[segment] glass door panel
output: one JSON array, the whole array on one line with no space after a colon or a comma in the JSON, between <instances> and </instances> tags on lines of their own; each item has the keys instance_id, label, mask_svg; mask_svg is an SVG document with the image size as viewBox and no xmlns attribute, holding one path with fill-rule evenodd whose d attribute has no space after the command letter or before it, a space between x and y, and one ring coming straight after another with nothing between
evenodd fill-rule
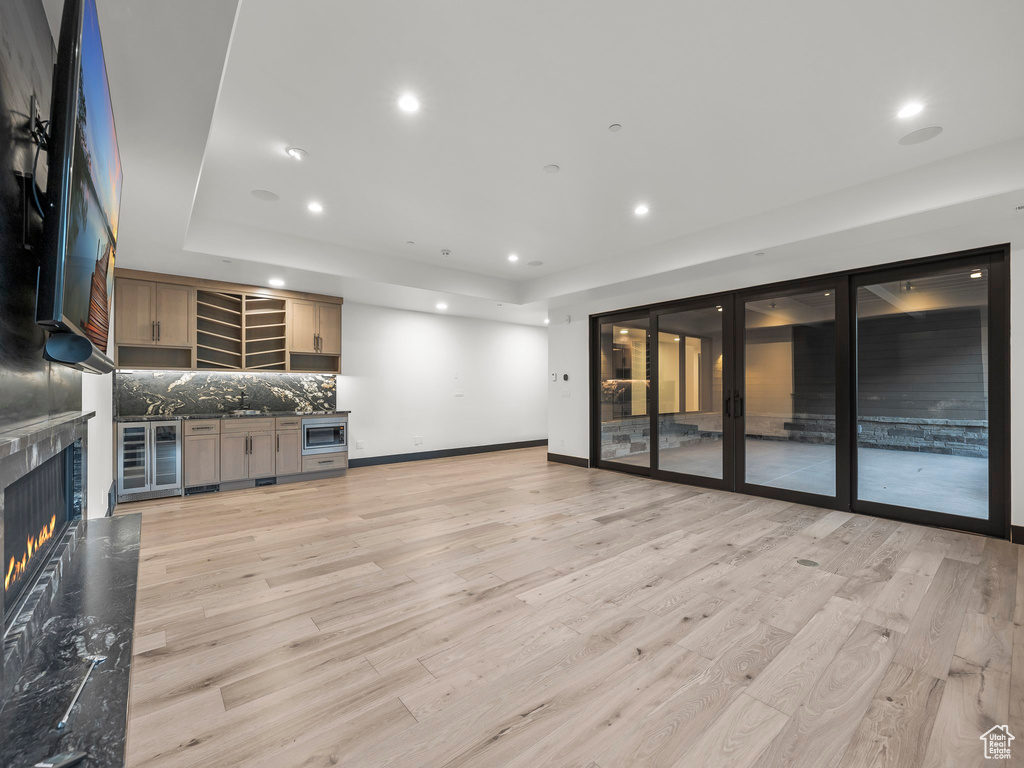
<instances>
[{"instance_id":1,"label":"glass door panel","mask_svg":"<svg viewBox=\"0 0 1024 768\"><path fill-rule=\"evenodd\" d=\"M120 461L119 490L121 494L145 491L148 485L148 426L144 424L133 425L125 424L119 424L120 435L119 456Z\"/></svg>"},{"instance_id":2,"label":"glass door panel","mask_svg":"<svg viewBox=\"0 0 1024 768\"><path fill-rule=\"evenodd\" d=\"M830 497L836 497L836 294L835 283L821 288L747 300L743 305L742 324L744 328L741 392L734 405L736 416L742 418L744 483Z\"/></svg>"},{"instance_id":3,"label":"glass door panel","mask_svg":"<svg viewBox=\"0 0 1024 768\"><path fill-rule=\"evenodd\" d=\"M857 384L857 420L856 499L888 505L985 520L989 519L989 267L986 259L980 264L904 271L898 279L882 280L861 279L856 291Z\"/></svg>"},{"instance_id":4,"label":"glass door panel","mask_svg":"<svg viewBox=\"0 0 1024 768\"><path fill-rule=\"evenodd\" d=\"M724 346L724 320L726 316L721 305L659 314L657 318L658 364L657 467L660 471L692 476L720 479L725 477L725 433L723 421L723 376L726 357Z\"/></svg>"},{"instance_id":5,"label":"glass door panel","mask_svg":"<svg viewBox=\"0 0 1024 768\"><path fill-rule=\"evenodd\" d=\"M649 319L646 315L640 318L602 322L600 326L600 396L600 461L644 470L650 468L651 437L649 377L650 357L648 342Z\"/></svg>"},{"instance_id":6,"label":"glass door panel","mask_svg":"<svg viewBox=\"0 0 1024 768\"><path fill-rule=\"evenodd\" d=\"M152 425L152 444L153 476L152 489L173 488L180 486L180 468L181 460L179 423Z\"/></svg>"}]
</instances>

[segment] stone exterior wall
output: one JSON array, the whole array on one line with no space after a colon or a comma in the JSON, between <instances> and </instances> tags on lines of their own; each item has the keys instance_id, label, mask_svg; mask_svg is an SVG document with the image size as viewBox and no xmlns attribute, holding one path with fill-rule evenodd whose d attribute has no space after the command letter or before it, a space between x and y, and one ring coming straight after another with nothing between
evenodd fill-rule
<instances>
[{"instance_id":1,"label":"stone exterior wall","mask_svg":"<svg viewBox=\"0 0 1024 768\"><path fill-rule=\"evenodd\" d=\"M858 420L858 440L862 447L984 458L988 457L988 426L987 421L885 417L863 417ZM748 418L747 432L761 439L831 445L836 443L835 417L802 414L787 418L769 415ZM601 428L601 459L609 460L651 452L649 420L646 415L604 423ZM707 442L721 439L721 414L681 414L685 421L673 422L664 419L659 425L659 440L662 450L696 442Z\"/></svg>"},{"instance_id":2,"label":"stone exterior wall","mask_svg":"<svg viewBox=\"0 0 1024 768\"><path fill-rule=\"evenodd\" d=\"M722 414L704 413L665 416L659 422L659 441L661 449L668 449L698 442L713 442L721 439ZM602 423L601 434L601 459L612 460L631 455L649 453L652 448L648 416L643 416ZM674 418L686 419L682 421L669 420Z\"/></svg>"},{"instance_id":3,"label":"stone exterior wall","mask_svg":"<svg viewBox=\"0 0 1024 768\"><path fill-rule=\"evenodd\" d=\"M971 420L871 417L863 417L858 420L858 437L860 445L895 450L987 458L989 438L987 421Z\"/></svg>"}]
</instances>

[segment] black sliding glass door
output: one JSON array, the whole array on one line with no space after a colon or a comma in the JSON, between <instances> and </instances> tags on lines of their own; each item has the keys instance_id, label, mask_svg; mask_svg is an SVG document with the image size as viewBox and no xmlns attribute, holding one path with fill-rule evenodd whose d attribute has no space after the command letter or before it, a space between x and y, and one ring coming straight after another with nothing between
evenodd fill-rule
<instances>
[{"instance_id":1,"label":"black sliding glass door","mask_svg":"<svg viewBox=\"0 0 1024 768\"><path fill-rule=\"evenodd\" d=\"M837 322L841 290L839 279L815 282L805 282L780 289L745 293L737 304L737 334L738 356L734 409L737 413L737 488L742 491L835 507L840 484L837 480L837 464L840 442L837 425L839 362Z\"/></svg>"},{"instance_id":2,"label":"black sliding glass door","mask_svg":"<svg viewBox=\"0 0 1024 768\"><path fill-rule=\"evenodd\" d=\"M640 473L648 473L651 465L650 380L649 312L626 314L605 319L599 324L597 350L599 421L597 437L600 462L612 468Z\"/></svg>"},{"instance_id":3,"label":"black sliding glass door","mask_svg":"<svg viewBox=\"0 0 1024 768\"><path fill-rule=\"evenodd\" d=\"M655 476L687 482L699 482L710 487L730 488L732 484L732 460L734 435L726 408L728 404L726 382L732 379L732 299L728 298L715 301L692 302L656 311L653 320L652 348L654 352L656 413L653 426L655 435Z\"/></svg>"},{"instance_id":4,"label":"black sliding glass door","mask_svg":"<svg viewBox=\"0 0 1024 768\"><path fill-rule=\"evenodd\" d=\"M1009 451L1008 402L1008 248L1000 247L693 299L592 318L594 465L708 487L1001 536L1007 536Z\"/></svg>"},{"instance_id":5,"label":"black sliding glass door","mask_svg":"<svg viewBox=\"0 0 1024 768\"><path fill-rule=\"evenodd\" d=\"M1003 305L999 298L1004 264L982 255L953 263L915 266L861 275L854 278L856 378L856 449L853 455L854 509L986 533L998 533L1003 524L1005 479L998 458L1006 450L1004 401L1005 371Z\"/></svg>"}]
</instances>

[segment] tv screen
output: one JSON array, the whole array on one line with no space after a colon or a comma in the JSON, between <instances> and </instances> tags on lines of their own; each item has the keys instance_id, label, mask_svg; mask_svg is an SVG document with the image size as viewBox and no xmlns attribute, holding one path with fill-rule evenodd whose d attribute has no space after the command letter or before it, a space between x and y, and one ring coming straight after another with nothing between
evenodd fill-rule
<instances>
[{"instance_id":1,"label":"tv screen","mask_svg":"<svg viewBox=\"0 0 1024 768\"><path fill-rule=\"evenodd\" d=\"M117 238L122 173L95 0L66 0L55 72L49 153L48 200L44 231L44 250L37 304L37 322L53 329L86 337L102 355L106 353L113 294L113 269Z\"/></svg>"}]
</instances>

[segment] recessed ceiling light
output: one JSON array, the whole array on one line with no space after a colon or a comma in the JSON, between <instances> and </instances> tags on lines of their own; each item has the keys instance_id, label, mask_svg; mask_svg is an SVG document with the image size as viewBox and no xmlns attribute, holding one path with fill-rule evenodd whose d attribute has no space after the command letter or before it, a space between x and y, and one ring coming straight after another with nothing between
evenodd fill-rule
<instances>
[{"instance_id":1,"label":"recessed ceiling light","mask_svg":"<svg viewBox=\"0 0 1024 768\"><path fill-rule=\"evenodd\" d=\"M307 207L310 212L316 213L320 213L324 210L322 204L316 201L312 201L308 203Z\"/></svg>"},{"instance_id":2,"label":"recessed ceiling light","mask_svg":"<svg viewBox=\"0 0 1024 768\"><path fill-rule=\"evenodd\" d=\"M543 170L544 172L550 174L554 174L559 172L560 168L558 165L554 164L544 165Z\"/></svg>"},{"instance_id":3,"label":"recessed ceiling light","mask_svg":"<svg viewBox=\"0 0 1024 768\"><path fill-rule=\"evenodd\" d=\"M548 324L550 323L550 319L549 318L545 318L543 322L547 325Z\"/></svg>"},{"instance_id":4,"label":"recessed ceiling light","mask_svg":"<svg viewBox=\"0 0 1024 768\"><path fill-rule=\"evenodd\" d=\"M639 203L634 210L635 215L640 216L646 216L649 212L649 206L645 203Z\"/></svg>"},{"instance_id":5,"label":"recessed ceiling light","mask_svg":"<svg viewBox=\"0 0 1024 768\"><path fill-rule=\"evenodd\" d=\"M622 128L621 124L615 123L610 125L609 124L608 130L611 132L618 132Z\"/></svg>"},{"instance_id":6,"label":"recessed ceiling light","mask_svg":"<svg viewBox=\"0 0 1024 768\"><path fill-rule=\"evenodd\" d=\"M766 254L765 253L764 251L760 251L753 254L757 257L762 257Z\"/></svg>"},{"instance_id":7,"label":"recessed ceiling light","mask_svg":"<svg viewBox=\"0 0 1024 768\"><path fill-rule=\"evenodd\" d=\"M911 101L902 106L897 113L897 117L903 119L909 118L919 114L924 110L924 103L917 101Z\"/></svg>"},{"instance_id":8,"label":"recessed ceiling light","mask_svg":"<svg viewBox=\"0 0 1024 768\"><path fill-rule=\"evenodd\" d=\"M444 302L440 302L436 304L436 309L443 311L447 309L448 305Z\"/></svg>"},{"instance_id":9,"label":"recessed ceiling light","mask_svg":"<svg viewBox=\"0 0 1024 768\"><path fill-rule=\"evenodd\" d=\"M913 131L901 137L898 141L899 144L904 146L922 143L932 139L942 133L944 127L936 125L924 127Z\"/></svg>"},{"instance_id":10,"label":"recessed ceiling light","mask_svg":"<svg viewBox=\"0 0 1024 768\"><path fill-rule=\"evenodd\" d=\"M975 270L970 274L970 278L974 279L978 279L983 277L983 272L979 269Z\"/></svg>"},{"instance_id":11,"label":"recessed ceiling light","mask_svg":"<svg viewBox=\"0 0 1024 768\"><path fill-rule=\"evenodd\" d=\"M518 255L513 253L508 256L508 261L511 262L517 262L519 259Z\"/></svg>"},{"instance_id":12,"label":"recessed ceiling light","mask_svg":"<svg viewBox=\"0 0 1024 768\"><path fill-rule=\"evenodd\" d=\"M285 286L285 280L278 278L271 278L268 280L268 284L273 287L277 287L279 288Z\"/></svg>"},{"instance_id":13,"label":"recessed ceiling light","mask_svg":"<svg viewBox=\"0 0 1024 768\"><path fill-rule=\"evenodd\" d=\"M250 194L257 199L266 202L276 202L281 198L277 194L271 191L263 189L253 189Z\"/></svg>"},{"instance_id":14,"label":"recessed ceiling light","mask_svg":"<svg viewBox=\"0 0 1024 768\"><path fill-rule=\"evenodd\" d=\"M403 111L409 113L416 113L420 108L420 103L417 97L409 92L401 96L397 101L398 107Z\"/></svg>"},{"instance_id":15,"label":"recessed ceiling light","mask_svg":"<svg viewBox=\"0 0 1024 768\"><path fill-rule=\"evenodd\" d=\"M405 244L413 245L415 241L409 240L405 242L407 243Z\"/></svg>"},{"instance_id":16,"label":"recessed ceiling light","mask_svg":"<svg viewBox=\"0 0 1024 768\"><path fill-rule=\"evenodd\" d=\"M628 329L623 328L623 329L620 330L620 334L628 334Z\"/></svg>"},{"instance_id":17,"label":"recessed ceiling light","mask_svg":"<svg viewBox=\"0 0 1024 768\"><path fill-rule=\"evenodd\" d=\"M308 153L303 149L296 147L289 147L285 149L286 154L296 160L301 161Z\"/></svg>"}]
</instances>

